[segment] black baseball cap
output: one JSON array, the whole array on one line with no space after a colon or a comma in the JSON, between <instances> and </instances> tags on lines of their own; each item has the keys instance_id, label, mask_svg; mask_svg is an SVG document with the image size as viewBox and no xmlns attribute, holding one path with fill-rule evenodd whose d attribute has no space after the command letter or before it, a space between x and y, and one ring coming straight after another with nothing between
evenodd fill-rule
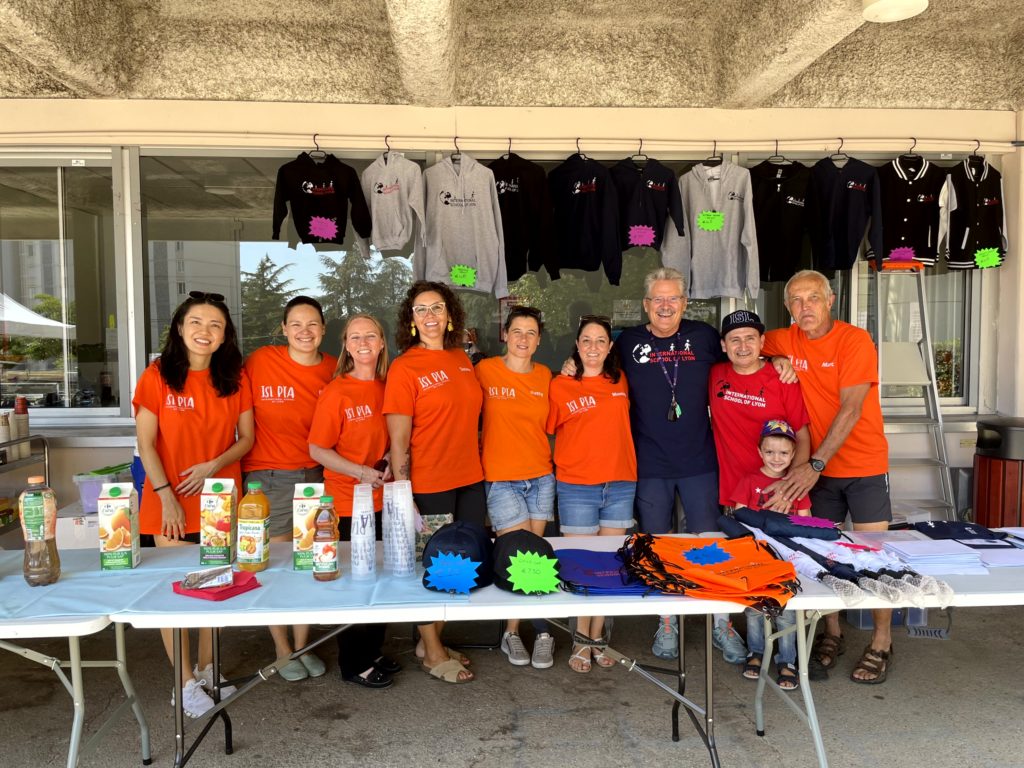
<instances>
[{"instance_id":1,"label":"black baseball cap","mask_svg":"<svg viewBox=\"0 0 1024 768\"><path fill-rule=\"evenodd\" d=\"M757 314L747 310L736 310L725 317L722 322L721 335L723 339L730 331L742 328L753 328L763 335L765 331L765 326Z\"/></svg>"}]
</instances>

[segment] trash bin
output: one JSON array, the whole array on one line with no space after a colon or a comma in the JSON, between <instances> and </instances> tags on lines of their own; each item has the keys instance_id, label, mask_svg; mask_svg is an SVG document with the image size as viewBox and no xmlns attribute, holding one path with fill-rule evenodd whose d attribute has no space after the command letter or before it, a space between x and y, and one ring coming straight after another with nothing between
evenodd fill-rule
<instances>
[{"instance_id":1,"label":"trash bin","mask_svg":"<svg viewBox=\"0 0 1024 768\"><path fill-rule=\"evenodd\" d=\"M976 522L987 527L1022 526L1024 510L1024 417L985 417L977 421L978 438L974 463L974 509Z\"/></svg>"}]
</instances>

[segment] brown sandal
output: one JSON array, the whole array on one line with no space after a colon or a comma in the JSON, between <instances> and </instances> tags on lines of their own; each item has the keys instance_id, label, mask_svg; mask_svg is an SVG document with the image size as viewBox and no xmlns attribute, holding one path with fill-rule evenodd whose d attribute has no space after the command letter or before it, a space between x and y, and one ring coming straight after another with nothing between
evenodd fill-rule
<instances>
[{"instance_id":1,"label":"brown sandal","mask_svg":"<svg viewBox=\"0 0 1024 768\"><path fill-rule=\"evenodd\" d=\"M823 670L828 670L834 667L838 658L845 653L845 637L841 634L837 636L826 633L817 635L811 649L811 657Z\"/></svg>"},{"instance_id":2,"label":"brown sandal","mask_svg":"<svg viewBox=\"0 0 1024 768\"><path fill-rule=\"evenodd\" d=\"M865 649L859 661L851 673L850 679L855 683L872 685L884 683L892 663L893 649L891 644L888 652L872 648L869 644ZM874 676L867 678L859 678L855 676L859 672L866 672Z\"/></svg>"}]
</instances>

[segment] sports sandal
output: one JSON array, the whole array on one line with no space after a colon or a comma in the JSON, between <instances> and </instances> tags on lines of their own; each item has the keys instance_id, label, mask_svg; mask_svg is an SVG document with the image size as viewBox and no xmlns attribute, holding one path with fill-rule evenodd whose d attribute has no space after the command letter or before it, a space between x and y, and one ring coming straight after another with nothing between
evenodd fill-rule
<instances>
[{"instance_id":1,"label":"sports sandal","mask_svg":"<svg viewBox=\"0 0 1024 768\"><path fill-rule=\"evenodd\" d=\"M779 663L776 668L777 673L776 682L781 689L785 691L791 691L799 689L799 679L794 666L787 663Z\"/></svg>"},{"instance_id":2,"label":"sports sandal","mask_svg":"<svg viewBox=\"0 0 1024 768\"><path fill-rule=\"evenodd\" d=\"M462 684L471 682L476 678L472 677L465 679L460 679L459 674L462 672L468 672L463 665L456 660L450 658L433 667L428 667L426 663L421 663L421 668L430 676L452 684Z\"/></svg>"},{"instance_id":3,"label":"sports sandal","mask_svg":"<svg viewBox=\"0 0 1024 768\"><path fill-rule=\"evenodd\" d=\"M755 681L759 679L761 667L761 655L749 654L744 664L741 669L742 676L746 679Z\"/></svg>"},{"instance_id":4,"label":"sports sandal","mask_svg":"<svg viewBox=\"0 0 1024 768\"><path fill-rule=\"evenodd\" d=\"M465 667L471 666L471 660L463 654L452 648L444 645L444 649L450 658L457 661ZM416 647L415 654L417 659L422 663L425 656L420 654L419 650L419 646Z\"/></svg>"},{"instance_id":5,"label":"sports sandal","mask_svg":"<svg viewBox=\"0 0 1024 768\"><path fill-rule=\"evenodd\" d=\"M593 661L598 666L606 669L615 666L617 662L609 656L604 653L605 645L605 641L603 637L597 637L594 642L600 644L592 647L592 657Z\"/></svg>"},{"instance_id":6,"label":"sports sandal","mask_svg":"<svg viewBox=\"0 0 1024 768\"><path fill-rule=\"evenodd\" d=\"M828 678L828 671L834 667L838 658L845 653L845 637L841 634L837 636L824 632L816 636L811 650L808 673L810 680L823 680Z\"/></svg>"},{"instance_id":7,"label":"sports sandal","mask_svg":"<svg viewBox=\"0 0 1024 768\"><path fill-rule=\"evenodd\" d=\"M883 651L872 648L869 644L865 649L859 661L851 673L850 679L855 683L872 685L884 683L892 663L893 649L891 644L888 651ZM866 672L873 676L868 678L856 678L856 672Z\"/></svg>"},{"instance_id":8,"label":"sports sandal","mask_svg":"<svg viewBox=\"0 0 1024 768\"><path fill-rule=\"evenodd\" d=\"M592 646L573 644L573 650L574 652L569 659L568 663L571 670L578 673L588 673L591 669L591 659L584 655L585 652L590 650ZM576 665L573 664L574 660L578 662Z\"/></svg>"}]
</instances>

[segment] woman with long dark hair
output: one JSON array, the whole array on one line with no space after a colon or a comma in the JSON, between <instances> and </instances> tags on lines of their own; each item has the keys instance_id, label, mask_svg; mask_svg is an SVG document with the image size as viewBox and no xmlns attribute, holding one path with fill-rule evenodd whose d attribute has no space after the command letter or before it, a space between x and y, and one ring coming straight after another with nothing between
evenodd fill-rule
<instances>
[{"instance_id":1,"label":"woman with long dark hair","mask_svg":"<svg viewBox=\"0 0 1024 768\"><path fill-rule=\"evenodd\" d=\"M446 284L418 281L409 290L400 308L397 342L402 353L390 367L383 406L391 442L391 467L396 480L411 480L414 500L421 515L452 515L455 520L483 524L487 511L477 429L482 405L482 393L471 363L461 345L466 316L458 297ZM474 674L465 668L470 660L441 643L442 621L420 626L423 670L429 674L450 683L471 682Z\"/></svg>"},{"instance_id":2,"label":"woman with long dark hair","mask_svg":"<svg viewBox=\"0 0 1024 768\"><path fill-rule=\"evenodd\" d=\"M241 487L240 460L253 445L254 424L250 389L229 311L221 294L193 291L174 313L161 355L141 375L133 400L139 453L147 473L140 508L140 532L152 536L156 547L198 543L200 519L199 494L207 477L231 478ZM183 677L182 707L187 715L198 718L215 705L203 687L212 688L212 630L199 630L198 666L190 669L188 633L182 637ZM171 629L160 630L169 658L173 658ZM234 688L221 687L222 695L230 695Z\"/></svg>"},{"instance_id":3,"label":"woman with long dark hair","mask_svg":"<svg viewBox=\"0 0 1024 768\"><path fill-rule=\"evenodd\" d=\"M564 536L602 535L623 537L633 523L633 507L637 475L637 467L630 426L628 388L620 367L618 351L613 345L608 317L591 315L581 317L572 358L576 368L574 376L558 376L552 381L549 393L550 405L547 432L556 436L554 457L560 527ZM580 617L577 621L577 633L594 642L574 645L568 666L576 672L590 672L592 661L602 667L614 666L614 661L602 652L604 617Z\"/></svg>"}]
</instances>

